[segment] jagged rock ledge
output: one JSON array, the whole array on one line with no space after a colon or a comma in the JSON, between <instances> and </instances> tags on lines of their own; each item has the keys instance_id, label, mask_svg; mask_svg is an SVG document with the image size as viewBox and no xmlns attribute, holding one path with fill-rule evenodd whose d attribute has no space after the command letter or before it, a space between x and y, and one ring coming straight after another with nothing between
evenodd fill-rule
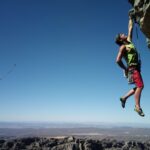
<instances>
[{"instance_id":1,"label":"jagged rock ledge","mask_svg":"<svg viewBox=\"0 0 150 150\"><path fill-rule=\"evenodd\" d=\"M56 138L50 138L32 137L26 138L8 139L0 139L0 150L107 150L113 149L122 150L150 150L150 140L145 142L133 141L122 141L107 139L98 140L86 139L81 139L77 138L70 136L72 137Z\"/></svg>"}]
</instances>

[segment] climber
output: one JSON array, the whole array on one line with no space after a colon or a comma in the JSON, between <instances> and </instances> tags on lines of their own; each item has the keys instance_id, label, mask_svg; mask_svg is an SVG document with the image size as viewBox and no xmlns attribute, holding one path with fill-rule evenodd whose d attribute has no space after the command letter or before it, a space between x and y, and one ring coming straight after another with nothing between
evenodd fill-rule
<instances>
[{"instance_id":1,"label":"climber","mask_svg":"<svg viewBox=\"0 0 150 150\"><path fill-rule=\"evenodd\" d=\"M116 59L116 63L120 66L119 67L123 69L125 75L128 79L128 82L131 84L135 84L135 88L132 89L126 94L120 98L121 104L124 109L127 100L130 96L134 95L135 101L135 109L134 109L140 116L144 117L145 115L140 105L140 100L142 91L144 87L144 85L140 69L141 68L141 64L140 62L138 53L133 43L132 42L132 37L133 27L134 23L130 16L129 18L128 31L128 36L127 36L124 34L118 34L115 39L116 44L120 46L119 51ZM123 59L125 60L127 65L126 66L122 60Z\"/></svg>"}]
</instances>

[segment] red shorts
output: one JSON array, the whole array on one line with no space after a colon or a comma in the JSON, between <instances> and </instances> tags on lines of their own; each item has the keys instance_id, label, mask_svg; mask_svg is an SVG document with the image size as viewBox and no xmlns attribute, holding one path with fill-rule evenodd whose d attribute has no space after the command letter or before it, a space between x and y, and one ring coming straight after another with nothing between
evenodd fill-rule
<instances>
[{"instance_id":1,"label":"red shorts","mask_svg":"<svg viewBox=\"0 0 150 150\"><path fill-rule=\"evenodd\" d=\"M133 77L132 75L134 83L136 86L137 87L142 88L140 87L144 87L143 79L142 78L141 74L138 70L134 70L133 73Z\"/></svg>"}]
</instances>

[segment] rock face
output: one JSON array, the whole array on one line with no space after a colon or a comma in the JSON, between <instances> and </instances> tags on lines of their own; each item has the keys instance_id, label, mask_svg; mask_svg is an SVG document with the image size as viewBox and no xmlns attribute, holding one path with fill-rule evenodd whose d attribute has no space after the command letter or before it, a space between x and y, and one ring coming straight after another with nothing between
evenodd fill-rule
<instances>
[{"instance_id":1,"label":"rock face","mask_svg":"<svg viewBox=\"0 0 150 150\"><path fill-rule=\"evenodd\" d=\"M79 139L72 137L68 137L59 139L53 138L45 138L33 137L31 138L26 138L3 140L5 139L0 139L0 150L111 150L115 149L120 150L150 150L150 141L145 142L131 141L119 141L107 139L100 140L84 139Z\"/></svg>"},{"instance_id":2,"label":"rock face","mask_svg":"<svg viewBox=\"0 0 150 150\"><path fill-rule=\"evenodd\" d=\"M129 13L135 20L138 24L141 30L145 35L147 38L147 42L149 49L150 47L150 0L129 0L129 1L131 4L133 8L129 11Z\"/></svg>"}]
</instances>

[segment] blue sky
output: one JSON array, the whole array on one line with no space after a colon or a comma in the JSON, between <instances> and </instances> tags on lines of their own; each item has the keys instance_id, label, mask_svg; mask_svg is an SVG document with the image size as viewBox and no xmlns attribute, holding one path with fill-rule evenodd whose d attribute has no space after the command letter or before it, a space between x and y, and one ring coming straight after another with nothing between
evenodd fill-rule
<instances>
[{"instance_id":1,"label":"blue sky","mask_svg":"<svg viewBox=\"0 0 150 150\"><path fill-rule=\"evenodd\" d=\"M150 85L149 74L149 61L150 53L146 45L145 38L139 29L139 38L137 41L134 30L134 41L141 53L142 63L142 71L145 84L141 101L142 107L146 115L143 119L134 112L134 98L130 98L124 111L120 106L119 97L133 87L128 85L126 80L123 76L121 69L116 65L115 61L118 50L118 46L114 42L114 37L117 33L122 32L127 33L128 19L128 11L131 5L125 0L117 0L112 2L95 0L50 0L21 0L7 1L0 1L0 77L5 76L0 82L0 121L55 121L78 122L109 122L150 123L150 113L149 109L150 103L149 99L150 95L149 90ZM12 68L15 63L16 65L12 72L6 76L4 75Z\"/></svg>"}]
</instances>

